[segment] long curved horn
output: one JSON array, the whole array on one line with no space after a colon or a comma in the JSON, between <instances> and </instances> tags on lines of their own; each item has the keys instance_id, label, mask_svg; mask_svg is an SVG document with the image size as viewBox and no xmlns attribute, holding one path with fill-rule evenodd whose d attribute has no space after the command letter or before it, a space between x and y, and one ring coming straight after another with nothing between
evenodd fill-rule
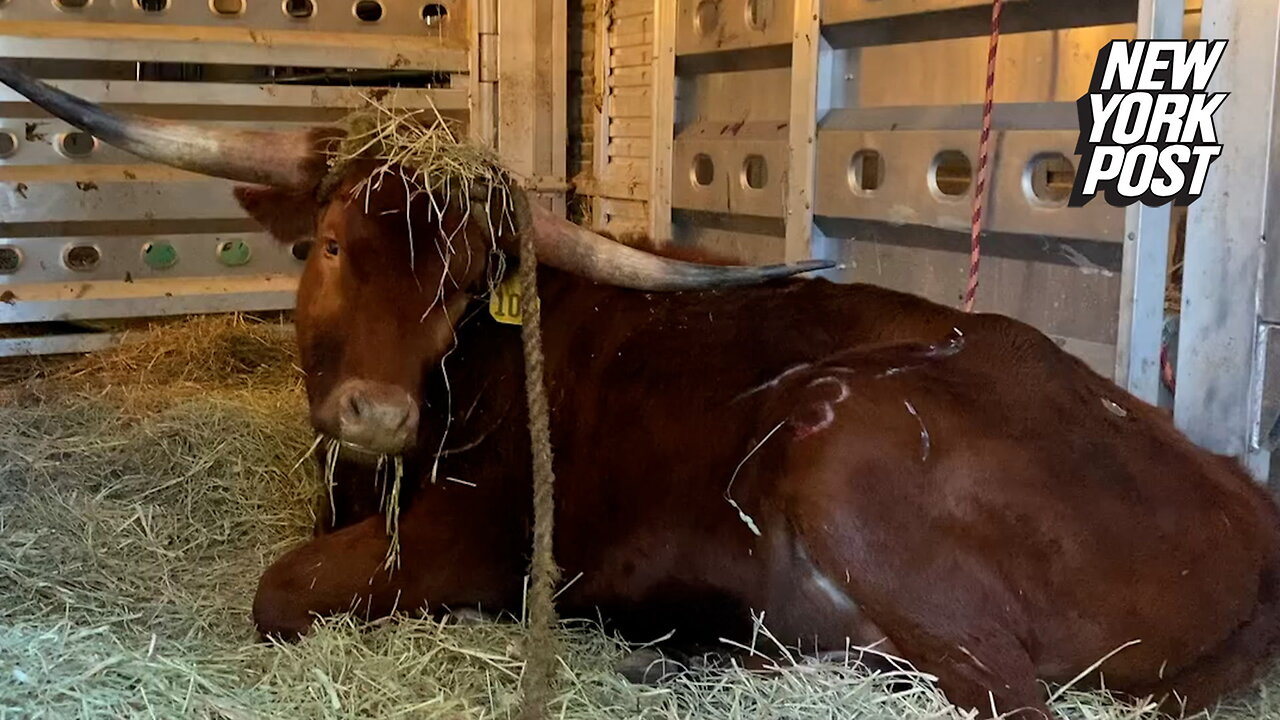
<instances>
[{"instance_id":1,"label":"long curved horn","mask_svg":"<svg viewBox=\"0 0 1280 720\"><path fill-rule=\"evenodd\" d=\"M763 266L729 266L707 265L666 258L639 250L605 238L554 214L536 202L528 202L538 261L607 285L651 291L674 291L707 288L755 285L771 280L834 267L837 263L821 260L809 260L795 263Z\"/></svg>"},{"instance_id":2,"label":"long curved horn","mask_svg":"<svg viewBox=\"0 0 1280 720\"><path fill-rule=\"evenodd\" d=\"M202 174L249 183L304 190L315 184L324 171L325 158L317 151L327 132L321 129L294 131L248 131L196 126L179 122L115 113L63 91L18 70L9 63L0 63L0 81L50 113L109 144L149 160Z\"/></svg>"}]
</instances>

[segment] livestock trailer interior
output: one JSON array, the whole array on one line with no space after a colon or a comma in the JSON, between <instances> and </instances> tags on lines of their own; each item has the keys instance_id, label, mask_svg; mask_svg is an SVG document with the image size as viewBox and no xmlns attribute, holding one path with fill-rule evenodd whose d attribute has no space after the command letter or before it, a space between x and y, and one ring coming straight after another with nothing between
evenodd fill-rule
<instances>
[{"instance_id":1,"label":"livestock trailer interior","mask_svg":"<svg viewBox=\"0 0 1280 720\"><path fill-rule=\"evenodd\" d=\"M73 0L0 0L0 63L112 111L230 130L295 130L341 122L372 107L441 121L459 142L486 147L542 210L628 245L636 235L669 252L707 252L746 266L829 260L818 276L842 285L869 284L1027 323L1099 375L1164 412L1197 447L1239 460L1255 482L1280 497L1280 272L1270 239L1280 232L1280 4L1273 0ZM519 623L408 621L362 629L355 620L336 621L298 646L248 646L251 587L278 551L322 525L340 453L312 430L292 322L301 275L322 242L272 237L232 194L237 183L149 161L56 116L6 84L0 91L0 606L0 717L509 717L519 710L526 658ZM1099 78L1099 56L1114 40L1228 40L1201 94L1230 93L1212 118L1220 152L1193 203L1075 202L1088 158L1082 120ZM912 692L851 662L813 663L778 682L740 666L697 665L694 678L654 687L621 681L617 668L653 659L594 626L563 629L564 717L964 717L918 673L904 673ZM1051 697L1062 717L1163 719L1154 708L1064 687ZM1275 679L1218 718L1280 718ZM382 459L371 481L399 490L403 466ZM649 429L617 427L619 442L641 442ZM723 491L734 512L755 521Z\"/></svg>"}]
</instances>

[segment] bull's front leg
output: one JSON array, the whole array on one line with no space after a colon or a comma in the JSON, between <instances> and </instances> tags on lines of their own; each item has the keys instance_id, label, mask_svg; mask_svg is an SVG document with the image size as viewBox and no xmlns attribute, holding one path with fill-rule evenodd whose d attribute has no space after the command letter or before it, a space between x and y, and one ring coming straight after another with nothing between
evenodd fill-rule
<instances>
[{"instance_id":1,"label":"bull's front leg","mask_svg":"<svg viewBox=\"0 0 1280 720\"><path fill-rule=\"evenodd\" d=\"M519 606L521 567L518 549L476 529L484 526L465 522L466 518L426 517L418 505L402 515L399 566L388 571L385 566L390 544L381 515L315 538L279 558L262 575L252 608L257 629L263 636L293 641L308 631L316 618L349 612L362 619L373 620L398 612L441 611L478 608L491 613L516 610Z\"/></svg>"}]
</instances>

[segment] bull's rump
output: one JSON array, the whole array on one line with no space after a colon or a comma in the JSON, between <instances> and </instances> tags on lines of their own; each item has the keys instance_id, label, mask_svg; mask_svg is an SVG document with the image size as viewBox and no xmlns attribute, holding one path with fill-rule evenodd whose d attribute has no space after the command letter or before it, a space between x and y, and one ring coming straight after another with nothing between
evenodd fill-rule
<instances>
[{"instance_id":1,"label":"bull's rump","mask_svg":"<svg viewBox=\"0 0 1280 720\"><path fill-rule=\"evenodd\" d=\"M1139 641L1107 662L1104 669L1111 687L1151 682L1156 676L1171 677L1216 647L1252 615L1258 601L1260 578L1275 564L1278 525L1273 505L1234 463L1192 446L1164 416L1072 362L1061 363L1033 386L1014 391L993 367L973 368L959 356L913 373L850 384L850 399L839 408L837 421L822 434L796 442L790 450L789 501L802 516L807 508L840 508L822 517L840 524L833 545L857 557L865 577L853 580L854 590L886 599L903 592L932 592L943 607L956 584L983 584L989 607L961 609L961 613L987 613L1016 626L1043 679L1066 680L1127 642ZM1022 367L1023 378L1041 373Z\"/></svg>"}]
</instances>

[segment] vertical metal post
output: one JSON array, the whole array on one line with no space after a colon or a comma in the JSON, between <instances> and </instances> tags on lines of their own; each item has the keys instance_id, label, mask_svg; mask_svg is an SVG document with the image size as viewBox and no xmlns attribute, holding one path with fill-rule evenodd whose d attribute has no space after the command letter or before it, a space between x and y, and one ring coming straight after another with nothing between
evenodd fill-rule
<instances>
[{"instance_id":1,"label":"vertical metal post","mask_svg":"<svg viewBox=\"0 0 1280 720\"><path fill-rule=\"evenodd\" d=\"M525 180L536 196L549 201L549 207L562 214L565 208L566 136L565 132L567 13L563 0L510 0L499 4L498 21L498 151L509 168Z\"/></svg>"},{"instance_id":2,"label":"vertical metal post","mask_svg":"<svg viewBox=\"0 0 1280 720\"><path fill-rule=\"evenodd\" d=\"M814 223L817 135L819 124L828 111L841 104L844 84L836 69L836 53L821 33L821 0L795 0L793 30L788 154L789 158L785 196L785 257L788 262L814 257L835 257L834 250Z\"/></svg>"},{"instance_id":3,"label":"vertical metal post","mask_svg":"<svg viewBox=\"0 0 1280 720\"><path fill-rule=\"evenodd\" d=\"M559 214L566 214L568 210L567 192L568 188L568 6L567 0L552 0L552 23L549 30L552 49L552 60L550 64L550 96L541 98L540 112L550 123L550 160L546 171L549 181L557 187L553 203Z\"/></svg>"},{"instance_id":4,"label":"vertical metal post","mask_svg":"<svg viewBox=\"0 0 1280 720\"><path fill-rule=\"evenodd\" d=\"M613 94L610 62L612 50L611 29L614 8L611 3L599 2L595 6L594 100L592 104L593 132L592 176L599 182L604 179L609 162L609 146L611 138L611 131L609 119L612 115ZM602 193L598 191L592 198L591 222L595 230L604 230L607 224L606 209L607 203ZM654 87L658 88L658 78L653 78ZM650 236L656 237L651 231Z\"/></svg>"},{"instance_id":5,"label":"vertical metal post","mask_svg":"<svg viewBox=\"0 0 1280 720\"><path fill-rule=\"evenodd\" d=\"M656 241L664 242L671 239L673 137L675 121L675 93L677 84L675 74L675 44L677 11L676 0L654 0L654 24L652 88L652 115L653 131L651 147L651 197L649 201L649 234Z\"/></svg>"},{"instance_id":6,"label":"vertical metal post","mask_svg":"<svg viewBox=\"0 0 1280 720\"><path fill-rule=\"evenodd\" d=\"M1276 168L1269 168L1277 108L1277 64L1280 45L1280 5L1273 0L1214 0L1203 7L1201 38L1230 40L1209 90L1232 93L1216 115L1216 130L1224 147L1222 155L1210 170L1202 197L1189 208L1174 419L1193 441L1213 451L1240 457L1259 480L1267 477L1271 456L1249 442L1259 411L1261 385L1265 369L1259 351L1259 313L1267 248L1266 226L1269 185L1278 182Z\"/></svg>"},{"instance_id":7,"label":"vertical metal post","mask_svg":"<svg viewBox=\"0 0 1280 720\"><path fill-rule=\"evenodd\" d=\"M496 139L497 25L497 0L471 0L470 10L473 26L470 36L473 45L469 69L470 91L468 126L472 139L481 144L494 147Z\"/></svg>"},{"instance_id":8,"label":"vertical metal post","mask_svg":"<svg viewBox=\"0 0 1280 720\"><path fill-rule=\"evenodd\" d=\"M1160 386L1160 351L1164 314L1171 218L1171 205L1153 208L1136 203L1127 209L1124 232L1119 323L1117 338L1115 381L1144 401L1154 404L1158 401ZM1137 33L1139 39L1182 39L1185 0L1140 0Z\"/></svg>"}]
</instances>

